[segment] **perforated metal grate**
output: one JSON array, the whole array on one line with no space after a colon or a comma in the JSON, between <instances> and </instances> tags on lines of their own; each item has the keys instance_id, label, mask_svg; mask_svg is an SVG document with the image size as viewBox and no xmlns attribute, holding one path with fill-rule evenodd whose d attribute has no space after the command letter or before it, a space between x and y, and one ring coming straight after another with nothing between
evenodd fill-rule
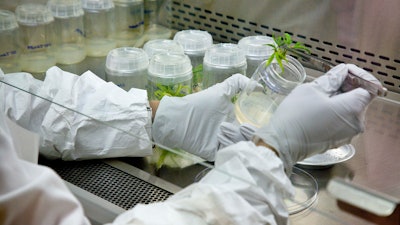
<instances>
[{"instance_id":1,"label":"perforated metal grate","mask_svg":"<svg viewBox=\"0 0 400 225\"><path fill-rule=\"evenodd\" d=\"M150 183L149 183L100 161L88 161L86 162L65 162L57 164L52 164L50 167L56 171L63 179L87 191L112 203L125 209L129 209L140 203L145 204L166 200L172 193L169 192Z\"/></svg>"},{"instance_id":2,"label":"perforated metal grate","mask_svg":"<svg viewBox=\"0 0 400 225\"><path fill-rule=\"evenodd\" d=\"M303 34L280 29L279 27L272 27L266 24L261 24L255 21L251 21L231 15L227 15L204 8L197 7L190 4L185 3L185 1L173 0L170 4L166 6L166 10L170 12L170 17L167 22L175 29L179 30L190 29L198 29L208 31L216 42L227 42L236 43L243 37L253 35L264 35L273 36L271 34L280 35L286 32L292 35L293 39L301 42L311 49L314 55L336 64L345 62L348 63L354 63L375 75L389 90L400 93L400 58L395 58L357 49L323 40Z\"/></svg>"}]
</instances>

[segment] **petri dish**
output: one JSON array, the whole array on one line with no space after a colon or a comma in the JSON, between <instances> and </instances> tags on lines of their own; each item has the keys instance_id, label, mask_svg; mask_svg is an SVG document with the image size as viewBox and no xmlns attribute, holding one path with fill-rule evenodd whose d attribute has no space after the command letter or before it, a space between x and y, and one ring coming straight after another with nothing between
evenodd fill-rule
<instances>
[{"instance_id":1,"label":"petri dish","mask_svg":"<svg viewBox=\"0 0 400 225\"><path fill-rule=\"evenodd\" d=\"M297 167L293 167L292 173L290 179L295 190L295 196L291 199L284 199L284 203L285 203L288 210L289 215L293 215L301 212L305 210L313 205L317 199L318 191L318 186L317 182L314 177L305 171ZM194 179L195 183L199 181L212 169L206 168L199 172Z\"/></svg>"},{"instance_id":2,"label":"petri dish","mask_svg":"<svg viewBox=\"0 0 400 225\"><path fill-rule=\"evenodd\" d=\"M325 168L330 167L338 163L340 163L348 160L354 156L355 152L355 148L350 144L333 149L327 150L326 152L312 156L302 161L297 163L297 166L304 168L313 168L311 169L320 168Z\"/></svg>"},{"instance_id":3,"label":"petri dish","mask_svg":"<svg viewBox=\"0 0 400 225\"><path fill-rule=\"evenodd\" d=\"M303 211L307 209L313 205L317 199L318 191L318 186L317 182L314 177L305 171L297 167L293 167L293 170L290 179L295 190L295 194L293 198L289 199L284 199L287 208L289 213L289 215L293 215Z\"/></svg>"}]
</instances>

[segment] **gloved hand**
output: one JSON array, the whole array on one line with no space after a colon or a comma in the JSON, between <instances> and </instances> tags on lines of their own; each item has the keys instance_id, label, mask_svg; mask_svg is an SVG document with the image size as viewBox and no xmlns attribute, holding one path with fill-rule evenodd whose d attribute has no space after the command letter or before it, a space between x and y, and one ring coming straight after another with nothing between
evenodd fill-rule
<instances>
[{"instance_id":1,"label":"gloved hand","mask_svg":"<svg viewBox=\"0 0 400 225\"><path fill-rule=\"evenodd\" d=\"M345 93L337 93L340 88L349 71L368 80L378 83L380 82L366 71L353 65L340 64L312 82L301 85L294 89L284 100L278 107L268 125L259 129L255 133L255 142L261 140L268 145L273 147L277 151L285 166L286 171L290 172L292 167L295 163L315 154L325 152L323 151L349 143L353 137L364 130L364 116L367 106L373 98L365 89L358 88Z\"/></svg>"},{"instance_id":2,"label":"gloved hand","mask_svg":"<svg viewBox=\"0 0 400 225\"><path fill-rule=\"evenodd\" d=\"M219 144L219 149L221 149L241 141L247 141L251 140L257 127L254 126L250 124L244 123L240 125L235 124L237 123L222 122L220 126L220 130L217 136Z\"/></svg>"},{"instance_id":3,"label":"gloved hand","mask_svg":"<svg viewBox=\"0 0 400 225\"><path fill-rule=\"evenodd\" d=\"M163 97L158 107L152 128L153 138L156 143L172 148L182 149L210 161L214 161L215 153L218 148L217 134L219 125L224 121L231 122L235 120L234 109L232 98L234 96L244 88L249 80L246 76L239 74L235 74L228 78L224 81L202 91L182 97Z\"/></svg>"}]
</instances>

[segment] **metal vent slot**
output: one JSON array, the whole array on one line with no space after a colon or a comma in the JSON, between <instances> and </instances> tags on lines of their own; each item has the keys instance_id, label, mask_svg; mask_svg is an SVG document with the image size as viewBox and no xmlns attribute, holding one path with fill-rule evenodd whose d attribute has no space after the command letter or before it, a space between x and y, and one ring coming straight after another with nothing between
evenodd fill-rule
<instances>
[{"instance_id":1,"label":"metal vent slot","mask_svg":"<svg viewBox=\"0 0 400 225\"><path fill-rule=\"evenodd\" d=\"M243 18L236 18L232 15L227 15L187 4L182 0L174 0L166 9L172 15L166 22L176 30L193 29L207 30L213 37L216 42L227 42L236 43L243 37L253 35L263 35L272 36L273 34L280 35L286 32L292 35L296 41L300 41L310 48L315 55L336 64L345 62L348 63L354 63L375 75L389 90L400 93L400 78L399 74L400 66L400 59L386 56L363 50L345 46L338 43L334 43L299 33L295 33L265 24L261 24L256 21L248 21Z\"/></svg>"},{"instance_id":2,"label":"metal vent slot","mask_svg":"<svg viewBox=\"0 0 400 225\"><path fill-rule=\"evenodd\" d=\"M84 161L82 162L64 162L57 164L52 164L50 167L56 171L63 179L89 192L127 210L132 208L138 204L145 204L162 201L166 200L172 193L118 169L101 161Z\"/></svg>"}]
</instances>

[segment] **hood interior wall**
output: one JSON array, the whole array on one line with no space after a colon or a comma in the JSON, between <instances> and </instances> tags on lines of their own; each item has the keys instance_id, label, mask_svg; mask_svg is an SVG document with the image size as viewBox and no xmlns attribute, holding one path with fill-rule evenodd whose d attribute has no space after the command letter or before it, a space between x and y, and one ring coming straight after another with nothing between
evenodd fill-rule
<instances>
[{"instance_id":1,"label":"hood interior wall","mask_svg":"<svg viewBox=\"0 0 400 225\"><path fill-rule=\"evenodd\" d=\"M223 42L236 43L243 37L254 35L278 36L288 32L294 40L305 44L311 51L313 55L335 64L344 63L351 63L360 66L377 77L389 91L400 93L400 41L400 31L395 27L400 27L400 14L393 12L400 7L400 2L394 1L377 2L372 0L362 1L313 1L309 0L295 1L254 0L250 1L232 0L228 5L224 1L164 0L160 10L159 18L164 18L158 22L177 30L193 29L206 30L211 34L215 42Z\"/></svg>"}]
</instances>

